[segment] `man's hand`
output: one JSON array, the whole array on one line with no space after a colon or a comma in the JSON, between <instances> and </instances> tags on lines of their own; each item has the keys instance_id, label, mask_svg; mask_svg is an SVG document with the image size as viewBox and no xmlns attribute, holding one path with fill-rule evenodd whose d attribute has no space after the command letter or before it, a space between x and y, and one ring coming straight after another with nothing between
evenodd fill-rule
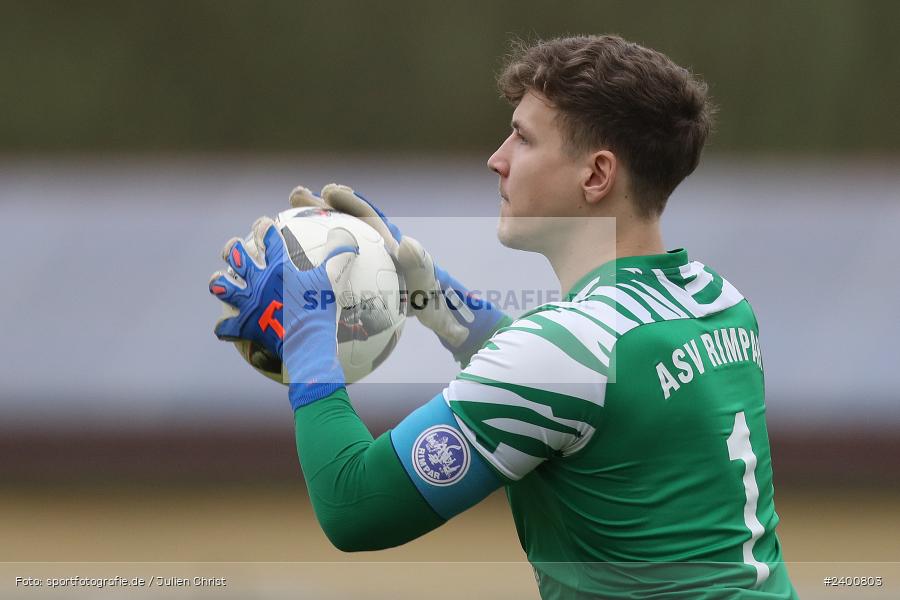
<instances>
[{"instance_id":1,"label":"man's hand","mask_svg":"<svg viewBox=\"0 0 900 600\"><path fill-rule=\"evenodd\" d=\"M424 325L436 333L441 341L462 364L466 364L470 358L508 317L498 308L476 296L446 272L435 264L431 256L416 239L403 235L381 210L346 185L330 184L322 188L321 197L315 196L305 188L297 187L291 195L291 203L294 207L315 206L333 209L362 219L380 233L388 251L395 259L406 280L410 311Z\"/></svg>"},{"instance_id":2,"label":"man's hand","mask_svg":"<svg viewBox=\"0 0 900 600\"><path fill-rule=\"evenodd\" d=\"M223 257L236 277L221 271L214 273L209 284L210 292L238 310L238 315L220 320L215 327L215 334L222 340L244 339L254 341L282 359L290 381L289 396L294 409L327 396L345 385L344 373L337 356L336 326L338 302L350 302L347 293L350 267L359 250L356 240L347 229L336 228L329 231L326 246L326 257L318 267L302 271L288 258L283 238L271 218L263 217L254 224L252 235L258 251L258 260L248 253L240 239L234 238L227 243L223 251Z\"/></svg>"}]
</instances>

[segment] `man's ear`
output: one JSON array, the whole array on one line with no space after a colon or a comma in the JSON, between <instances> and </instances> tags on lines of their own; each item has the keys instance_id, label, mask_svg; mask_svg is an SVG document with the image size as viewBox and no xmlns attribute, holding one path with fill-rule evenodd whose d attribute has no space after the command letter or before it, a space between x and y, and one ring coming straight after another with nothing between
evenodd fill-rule
<instances>
[{"instance_id":1,"label":"man's ear","mask_svg":"<svg viewBox=\"0 0 900 600\"><path fill-rule=\"evenodd\" d=\"M611 192L614 186L618 171L616 156L608 150L602 150L590 153L589 159L587 176L583 184L583 190L586 202L592 205L597 204Z\"/></svg>"}]
</instances>

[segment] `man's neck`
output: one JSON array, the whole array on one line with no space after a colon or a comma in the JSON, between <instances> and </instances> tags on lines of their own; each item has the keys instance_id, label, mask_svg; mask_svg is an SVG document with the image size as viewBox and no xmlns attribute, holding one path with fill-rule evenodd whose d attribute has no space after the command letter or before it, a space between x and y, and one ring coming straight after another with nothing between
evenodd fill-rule
<instances>
[{"instance_id":1,"label":"man's neck","mask_svg":"<svg viewBox=\"0 0 900 600\"><path fill-rule=\"evenodd\" d=\"M643 223L630 227L618 227L617 235L613 236L609 224L616 222L603 219L606 223L598 222L599 227L588 227L577 234L568 238L564 247L546 255L560 283L561 294L567 294L578 280L586 274L613 259L631 256L662 254L665 250L658 222Z\"/></svg>"}]
</instances>

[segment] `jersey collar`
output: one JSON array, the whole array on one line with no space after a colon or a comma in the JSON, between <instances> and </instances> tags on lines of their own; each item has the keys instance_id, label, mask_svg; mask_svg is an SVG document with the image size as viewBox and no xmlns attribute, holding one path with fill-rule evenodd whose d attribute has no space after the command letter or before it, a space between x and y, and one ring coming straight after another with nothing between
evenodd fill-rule
<instances>
[{"instance_id":1,"label":"jersey collar","mask_svg":"<svg viewBox=\"0 0 900 600\"><path fill-rule=\"evenodd\" d=\"M679 248L662 254L621 257L607 262L589 272L579 279L571 288L566 296L566 300L572 299L598 277L606 277L613 276L617 270L630 269L649 270L658 269L663 270L678 269L689 263L686 249Z\"/></svg>"}]
</instances>

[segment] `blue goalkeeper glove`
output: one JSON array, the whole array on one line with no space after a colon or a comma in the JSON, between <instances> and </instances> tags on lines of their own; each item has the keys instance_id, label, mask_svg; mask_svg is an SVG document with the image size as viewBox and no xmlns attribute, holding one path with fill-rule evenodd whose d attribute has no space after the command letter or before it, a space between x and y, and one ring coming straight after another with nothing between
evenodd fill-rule
<instances>
[{"instance_id":1,"label":"blue goalkeeper glove","mask_svg":"<svg viewBox=\"0 0 900 600\"><path fill-rule=\"evenodd\" d=\"M238 315L220 320L214 329L218 339L231 341L242 339L254 341L282 360L289 379L289 397L293 410L327 396L345 386L344 374L337 355L337 304L349 298L347 282L352 262L358 253L358 244L350 232L342 228L329 230L326 245L326 257L318 267L303 271L290 259L283 238L271 218L263 217L253 225L253 234L258 260L249 254L240 239L234 238L225 245L223 257L231 269L229 273L220 271L213 274L209 284L210 292L238 310Z\"/></svg>"},{"instance_id":2,"label":"blue goalkeeper glove","mask_svg":"<svg viewBox=\"0 0 900 600\"><path fill-rule=\"evenodd\" d=\"M435 264L431 256L416 239L403 235L381 210L347 186L332 184L323 187L320 199L304 188L297 188L291 197L293 207L321 205L362 219L378 231L384 240L386 249L395 259L406 281L410 313L416 316L421 323L436 333L440 341L462 365L467 364L473 354L479 350L499 326L509 322L509 318L499 308L475 295L465 286Z\"/></svg>"}]
</instances>

